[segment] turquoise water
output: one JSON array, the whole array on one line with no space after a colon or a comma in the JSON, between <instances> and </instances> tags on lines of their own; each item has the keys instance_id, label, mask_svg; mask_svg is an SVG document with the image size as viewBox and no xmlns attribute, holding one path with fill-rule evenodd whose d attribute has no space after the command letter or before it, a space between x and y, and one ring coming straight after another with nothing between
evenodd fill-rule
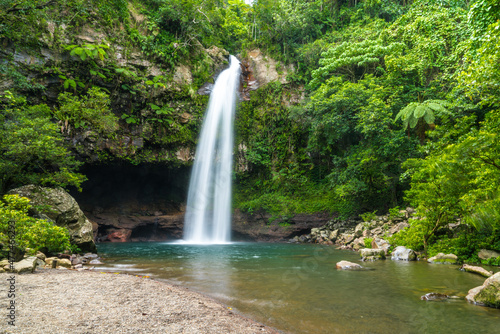
<instances>
[{"instance_id":1,"label":"turquoise water","mask_svg":"<svg viewBox=\"0 0 500 334\"><path fill-rule=\"evenodd\" d=\"M332 247L316 245L245 243L203 246L160 243L110 243L97 245L99 251L106 260L99 270L146 275L184 286L211 296L237 311L265 324L289 333L498 333L500 326L500 310L475 306L467 303L464 298L469 289L482 284L485 278L472 274L459 271L457 266L433 265L422 262L381 261L361 264L369 270L359 271L342 271L334 269L337 261L344 260L359 262L358 253L336 250ZM438 292L461 297L441 302L422 302L419 297L429 292Z\"/></svg>"}]
</instances>

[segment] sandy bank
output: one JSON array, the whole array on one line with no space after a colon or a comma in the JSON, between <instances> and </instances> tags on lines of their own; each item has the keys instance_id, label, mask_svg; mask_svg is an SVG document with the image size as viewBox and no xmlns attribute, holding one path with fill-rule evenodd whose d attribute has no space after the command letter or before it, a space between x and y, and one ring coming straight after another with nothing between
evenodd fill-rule
<instances>
[{"instance_id":1,"label":"sandy bank","mask_svg":"<svg viewBox=\"0 0 500 334\"><path fill-rule=\"evenodd\" d=\"M0 300L0 333L7 333L125 333L278 333L276 331L236 314L229 308L201 294L162 282L136 276L95 272L78 272L70 270L38 269L35 274L16 275L16 294L15 298L16 312L15 327L7 324L7 306L10 300L7 295L8 284L7 279L12 275L5 273L0 274L1 295Z\"/></svg>"}]
</instances>

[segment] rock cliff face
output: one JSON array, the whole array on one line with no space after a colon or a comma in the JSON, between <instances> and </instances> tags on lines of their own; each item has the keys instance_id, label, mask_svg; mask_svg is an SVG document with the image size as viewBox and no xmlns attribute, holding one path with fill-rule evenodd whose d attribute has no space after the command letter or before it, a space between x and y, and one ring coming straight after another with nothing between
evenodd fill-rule
<instances>
[{"instance_id":1,"label":"rock cliff face","mask_svg":"<svg viewBox=\"0 0 500 334\"><path fill-rule=\"evenodd\" d=\"M11 194L16 194L31 199L32 206L43 206L43 209L38 209L32 208L31 214L36 217L46 219L53 222L57 225L68 229L71 237L71 243L75 244L84 252L96 252L96 247L93 238L93 229L91 223L83 213L74 198L61 188L55 189L28 185L8 191Z\"/></svg>"},{"instance_id":2,"label":"rock cliff face","mask_svg":"<svg viewBox=\"0 0 500 334\"><path fill-rule=\"evenodd\" d=\"M0 81L0 90L9 90L27 96L30 104L46 103L52 108L58 108L58 95L66 91L83 96L89 87L99 86L109 94L112 112L120 118L120 129L110 137L89 127L62 131L68 144L79 159L86 162L82 172L90 179L83 186L83 194L72 193L94 223L94 236L100 240L120 241L137 240L164 240L182 237L182 206L187 196L189 166L193 161L197 136L212 86L220 72L227 67L229 52L220 48L198 46L197 63L169 64L144 52L141 48L108 29L102 29L91 22L78 26L69 26L50 19L41 25L37 43L24 46L7 39L0 40L0 61L4 75ZM327 221L317 217L306 218L298 215L289 222L267 224L267 217L237 214L234 233L235 238L250 240L279 240L307 232L310 227ZM242 59L241 100L247 99L251 91L275 81L286 84L286 76L293 68L287 67L267 56L258 49L247 51L247 57ZM67 224L70 229L74 224L73 241L93 252L92 230L86 218L69 217L76 222ZM102 48L106 55L100 59L82 59L68 50L69 45L85 48L90 46ZM49 192L55 206L69 206L60 210L78 211L76 203L63 198L62 192ZM143 16L131 5L129 9L133 25L139 33L148 33ZM105 177L96 178L91 169L108 170ZM160 115L152 108L152 104L163 109L168 116ZM155 170L148 182L141 175L150 173ZM49 217L57 223L66 213L60 213L60 217ZM74 80L75 87L68 87L64 81ZM137 164L142 171L130 171ZM120 178L112 184L109 180ZM295 98L301 99L300 91ZM27 82L20 86L19 81Z\"/></svg>"}]
</instances>

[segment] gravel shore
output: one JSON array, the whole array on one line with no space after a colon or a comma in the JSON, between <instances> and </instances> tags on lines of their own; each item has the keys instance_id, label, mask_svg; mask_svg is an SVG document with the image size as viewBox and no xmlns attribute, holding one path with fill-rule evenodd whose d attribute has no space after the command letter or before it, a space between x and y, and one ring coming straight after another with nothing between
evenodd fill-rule
<instances>
[{"instance_id":1,"label":"gravel shore","mask_svg":"<svg viewBox=\"0 0 500 334\"><path fill-rule=\"evenodd\" d=\"M7 280L12 274L0 273L1 288L0 307L0 333L27 333L31 334L80 333L234 333L242 334L251 333L278 333L277 331L234 313L231 309L204 295L162 282L130 275L86 271L78 272L71 270L37 269L36 273L16 275L16 294L15 298L16 312L15 326L7 325L7 306L10 300L7 295L8 284Z\"/></svg>"}]
</instances>

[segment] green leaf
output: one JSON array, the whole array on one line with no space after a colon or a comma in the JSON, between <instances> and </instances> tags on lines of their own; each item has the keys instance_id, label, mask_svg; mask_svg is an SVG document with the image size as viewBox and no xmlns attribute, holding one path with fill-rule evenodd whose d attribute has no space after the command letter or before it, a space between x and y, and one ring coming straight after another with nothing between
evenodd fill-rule
<instances>
[{"instance_id":1,"label":"green leaf","mask_svg":"<svg viewBox=\"0 0 500 334\"><path fill-rule=\"evenodd\" d=\"M415 128L415 126L416 126L418 122L418 118L417 118L412 114L409 119L408 121L409 121L410 128Z\"/></svg>"},{"instance_id":2,"label":"green leaf","mask_svg":"<svg viewBox=\"0 0 500 334\"><path fill-rule=\"evenodd\" d=\"M154 110L158 110L161 108L157 106L158 105L152 104L151 103L151 108Z\"/></svg>"},{"instance_id":3,"label":"green leaf","mask_svg":"<svg viewBox=\"0 0 500 334\"><path fill-rule=\"evenodd\" d=\"M102 73L98 72L97 73L97 74L100 78L105 79L106 79L106 75L105 77Z\"/></svg>"},{"instance_id":4,"label":"green leaf","mask_svg":"<svg viewBox=\"0 0 500 334\"><path fill-rule=\"evenodd\" d=\"M97 72L93 70L90 70L90 74L93 75L97 75Z\"/></svg>"},{"instance_id":5,"label":"green leaf","mask_svg":"<svg viewBox=\"0 0 500 334\"><path fill-rule=\"evenodd\" d=\"M425 120L427 124L431 124L434 123L435 119L434 113L433 112L429 112L424 115L424 120Z\"/></svg>"},{"instance_id":6,"label":"green leaf","mask_svg":"<svg viewBox=\"0 0 500 334\"><path fill-rule=\"evenodd\" d=\"M63 85L64 87L64 89L68 89L69 87L69 80L65 80Z\"/></svg>"},{"instance_id":7,"label":"green leaf","mask_svg":"<svg viewBox=\"0 0 500 334\"><path fill-rule=\"evenodd\" d=\"M421 104L417 106L414 111L414 117L418 119L419 118L420 118L429 110L431 112L427 107Z\"/></svg>"},{"instance_id":8,"label":"green leaf","mask_svg":"<svg viewBox=\"0 0 500 334\"><path fill-rule=\"evenodd\" d=\"M437 103L431 103L433 102L427 104L427 106L433 110L439 112L444 112L445 110L445 108L441 105Z\"/></svg>"}]
</instances>

